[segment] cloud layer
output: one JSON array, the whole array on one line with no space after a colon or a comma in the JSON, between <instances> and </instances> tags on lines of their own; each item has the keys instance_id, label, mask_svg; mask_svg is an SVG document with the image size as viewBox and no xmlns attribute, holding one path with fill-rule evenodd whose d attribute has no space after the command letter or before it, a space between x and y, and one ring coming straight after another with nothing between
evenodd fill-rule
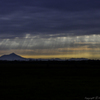
<instances>
[{"instance_id":1,"label":"cloud layer","mask_svg":"<svg viewBox=\"0 0 100 100\"><path fill-rule=\"evenodd\" d=\"M48 0L50 1L44 0L29 0L31 1L23 0L16 0L18 1L12 0L1 0L0 3L0 37L3 38L10 37L8 38L22 37L26 35L26 33L33 34L31 35L48 34L60 34L62 37L62 34L69 35L84 35L99 34L100 32L100 1L98 0L75 0L56 0L58 1L52 0Z\"/></svg>"}]
</instances>

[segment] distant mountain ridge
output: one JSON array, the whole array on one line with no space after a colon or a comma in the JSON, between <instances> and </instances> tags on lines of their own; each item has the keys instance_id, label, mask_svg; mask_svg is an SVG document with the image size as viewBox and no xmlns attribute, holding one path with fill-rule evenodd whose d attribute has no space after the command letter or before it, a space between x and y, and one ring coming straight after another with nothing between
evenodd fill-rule
<instances>
[{"instance_id":1,"label":"distant mountain ridge","mask_svg":"<svg viewBox=\"0 0 100 100\"><path fill-rule=\"evenodd\" d=\"M71 58L67 60L70 61L79 61L88 60L90 59L84 58Z\"/></svg>"},{"instance_id":2,"label":"distant mountain ridge","mask_svg":"<svg viewBox=\"0 0 100 100\"><path fill-rule=\"evenodd\" d=\"M44 59L36 59L28 58L24 58L14 53L12 53L8 55L4 55L0 57L0 60L13 61L17 60L18 61L79 61L88 60L90 59L82 58L77 58L65 59L65 60L58 58Z\"/></svg>"}]
</instances>

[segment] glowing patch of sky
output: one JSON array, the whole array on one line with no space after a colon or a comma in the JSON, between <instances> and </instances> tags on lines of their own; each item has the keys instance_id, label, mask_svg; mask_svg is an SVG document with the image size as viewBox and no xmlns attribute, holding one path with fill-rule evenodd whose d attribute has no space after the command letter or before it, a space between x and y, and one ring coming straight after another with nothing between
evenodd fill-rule
<instances>
[{"instance_id":1,"label":"glowing patch of sky","mask_svg":"<svg viewBox=\"0 0 100 100\"><path fill-rule=\"evenodd\" d=\"M86 57L81 54L82 52L85 53L88 55L92 55L96 54L98 53L95 53L100 51L100 35L91 35L75 36L68 36L64 37L66 36L59 37L59 36L54 37L53 34L52 34L47 37L42 35L41 37L41 35L39 36L40 35L33 36L30 34L26 34L25 37L19 38L17 37L13 39L0 39L0 54L4 51L8 51L5 53L9 53L13 51L14 53L14 51L21 54L22 55L29 57L28 56L35 58L34 57L34 55L39 57L40 54L40 56L44 55L43 57L47 56L49 57L53 56L51 57L56 57L60 55L60 59L61 57L61 55L65 57L64 55L66 55L66 59L67 58L69 54L70 56L68 57L72 57L71 55L73 54L73 58L74 57ZM87 51L89 53L91 54L87 54ZM92 53L93 51L93 54ZM82 56L79 56L80 55Z\"/></svg>"}]
</instances>

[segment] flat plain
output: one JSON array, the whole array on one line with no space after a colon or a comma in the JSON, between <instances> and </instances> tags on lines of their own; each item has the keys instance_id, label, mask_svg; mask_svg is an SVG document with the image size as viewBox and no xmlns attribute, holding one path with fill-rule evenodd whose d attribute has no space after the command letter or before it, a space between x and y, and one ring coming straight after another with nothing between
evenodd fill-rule
<instances>
[{"instance_id":1,"label":"flat plain","mask_svg":"<svg viewBox=\"0 0 100 100\"><path fill-rule=\"evenodd\" d=\"M100 97L100 61L64 61L60 62L56 61L47 61L45 62L41 61L31 62L33 61L27 62L20 62L16 61L10 62L4 61L0 61L0 94L1 92L0 100L8 99L19 100L63 100L85 100L88 98L96 97L96 96Z\"/></svg>"}]
</instances>

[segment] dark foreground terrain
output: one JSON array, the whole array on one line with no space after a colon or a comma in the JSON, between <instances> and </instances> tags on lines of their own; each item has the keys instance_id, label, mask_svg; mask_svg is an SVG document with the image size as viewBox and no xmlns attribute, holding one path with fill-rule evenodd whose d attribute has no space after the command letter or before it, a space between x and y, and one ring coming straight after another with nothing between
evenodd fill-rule
<instances>
[{"instance_id":1,"label":"dark foreground terrain","mask_svg":"<svg viewBox=\"0 0 100 100\"><path fill-rule=\"evenodd\" d=\"M17 100L100 100L100 61L82 61L78 62L72 61L58 62L54 61L50 62L30 62L16 62L18 61L11 62L1 61L0 64L0 94L1 92L0 100L6 100L10 99Z\"/></svg>"}]
</instances>

